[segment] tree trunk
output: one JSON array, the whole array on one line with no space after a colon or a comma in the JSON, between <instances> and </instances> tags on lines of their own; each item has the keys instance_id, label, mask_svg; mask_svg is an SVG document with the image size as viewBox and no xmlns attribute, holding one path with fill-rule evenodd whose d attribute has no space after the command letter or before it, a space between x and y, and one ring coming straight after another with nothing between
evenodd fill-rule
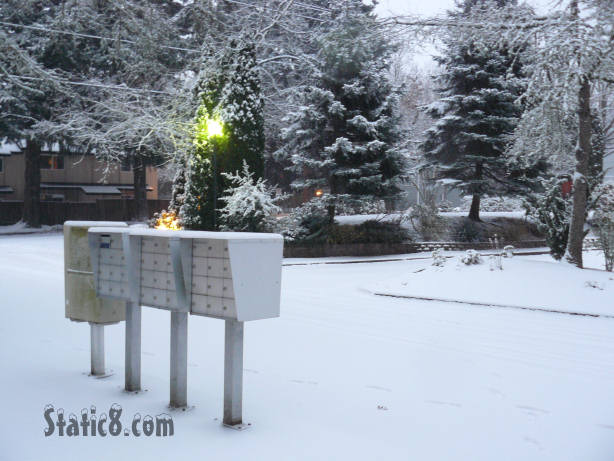
<instances>
[{"instance_id":1,"label":"tree trunk","mask_svg":"<svg viewBox=\"0 0 614 461\"><path fill-rule=\"evenodd\" d=\"M479 217L480 207L480 192L474 191L471 205L469 213L468 218L474 221L480 221L480 215ZM477 181L481 181L483 176L482 167L482 163L477 163L475 166L475 174L474 179Z\"/></svg>"},{"instance_id":2,"label":"tree trunk","mask_svg":"<svg viewBox=\"0 0 614 461\"><path fill-rule=\"evenodd\" d=\"M33 140L27 140L25 152L25 175L24 200L22 221L29 227L40 228L41 226L40 193L40 182L41 178L40 169L40 159L41 147L39 143Z\"/></svg>"},{"instance_id":3,"label":"tree trunk","mask_svg":"<svg viewBox=\"0 0 614 461\"><path fill-rule=\"evenodd\" d=\"M473 194L472 201L469 213L468 218L474 221L480 221L479 213L480 205L480 195L478 194Z\"/></svg>"},{"instance_id":4,"label":"tree trunk","mask_svg":"<svg viewBox=\"0 0 614 461\"><path fill-rule=\"evenodd\" d=\"M146 221L149 219L147 199L146 180L146 167L142 156L138 155L135 155L133 165L134 191L135 219L139 221Z\"/></svg>"},{"instance_id":5,"label":"tree trunk","mask_svg":"<svg viewBox=\"0 0 614 461\"><path fill-rule=\"evenodd\" d=\"M578 117L579 127L578 142L575 153L576 162L573 186L573 204L566 255L566 259L580 268L583 268L582 248L584 236L584 227L586 216L588 196L588 185L587 180L589 168L589 159L592 147L591 142L592 129L590 103L591 89L587 76L583 76L580 83Z\"/></svg>"},{"instance_id":6,"label":"tree trunk","mask_svg":"<svg viewBox=\"0 0 614 461\"><path fill-rule=\"evenodd\" d=\"M334 204L329 204L327 207L328 224L331 226L334 225L335 219L336 210L334 209L336 208Z\"/></svg>"}]
</instances>

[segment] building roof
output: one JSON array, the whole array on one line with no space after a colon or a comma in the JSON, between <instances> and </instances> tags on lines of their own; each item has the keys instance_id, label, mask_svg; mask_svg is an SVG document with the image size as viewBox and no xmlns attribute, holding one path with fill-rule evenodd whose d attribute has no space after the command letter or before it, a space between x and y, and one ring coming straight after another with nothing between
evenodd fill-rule
<instances>
[{"instance_id":1,"label":"building roof","mask_svg":"<svg viewBox=\"0 0 614 461\"><path fill-rule=\"evenodd\" d=\"M92 185L90 186L80 186L81 190L86 194L117 195L121 194L121 191L116 186L102 185Z\"/></svg>"},{"instance_id":2,"label":"building roof","mask_svg":"<svg viewBox=\"0 0 614 461\"><path fill-rule=\"evenodd\" d=\"M119 185L115 184L86 184L64 183L41 183L41 189L80 189L87 194L121 194L121 190L133 190L135 186L128 184ZM150 186L146 186L146 191L151 191L154 189Z\"/></svg>"}]
</instances>

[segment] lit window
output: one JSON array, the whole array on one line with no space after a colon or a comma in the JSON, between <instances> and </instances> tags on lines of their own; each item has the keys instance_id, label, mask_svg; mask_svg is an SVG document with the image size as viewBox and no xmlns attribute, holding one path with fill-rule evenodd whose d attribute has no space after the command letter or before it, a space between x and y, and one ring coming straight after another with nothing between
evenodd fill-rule
<instances>
[{"instance_id":1,"label":"lit window","mask_svg":"<svg viewBox=\"0 0 614 461\"><path fill-rule=\"evenodd\" d=\"M64 169L64 157L57 155L40 155L40 165L41 169L45 169L56 170Z\"/></svg>"}]
</instances>

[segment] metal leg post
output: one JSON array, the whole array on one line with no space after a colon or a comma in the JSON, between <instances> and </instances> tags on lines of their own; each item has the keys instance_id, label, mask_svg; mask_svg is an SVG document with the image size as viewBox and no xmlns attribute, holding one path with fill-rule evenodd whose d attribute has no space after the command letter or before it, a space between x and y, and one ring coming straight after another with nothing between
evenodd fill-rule
<instances>
[{"instance_id":1,"label":"metal leg post","mask_svg":"<svg viewBox=\"0 0 614 461\"><path fill-rule=\"evenodd\" d=\"M125 391L139 391L141 388L141 307L136 303L128 301L126 305L125 340Z\"/></svg>"},{"instance_id":2,"label":"metal leg post","mask_svg":"<svg viewBox=\"0 0 614 461\"><path fill-rule=\"evenodd\" d=\"M233 426L238 428L242 428L242 398L243 376L243 348L244 326L243 322L232 320L225 320L225 351L224 374L224 399L223 424L227 426Z\"/></svg>"},{"instance_id":3,"label":"metal leg post","mask_svg":"<svg viewBox=\"0 0 614 461\"><path fill-rule=\"evenodd\" d=\"M187 404L187 344L188 322L188 312L179 312L171 311L171 340L170 363L170 406L175 408L180 407L185 407Z\"/></svg>"},{"instance_id":4,"label":"metal leg post","mask_svg":"<svg viewBox=\"0 0 614 461\"><path fill-rule=\"evenodd\" d=\"M96 376L104 376L105 374L104 340L104 325L100 324L90 323L91 349L91 375Z\"/></svg>"}]
</instances>

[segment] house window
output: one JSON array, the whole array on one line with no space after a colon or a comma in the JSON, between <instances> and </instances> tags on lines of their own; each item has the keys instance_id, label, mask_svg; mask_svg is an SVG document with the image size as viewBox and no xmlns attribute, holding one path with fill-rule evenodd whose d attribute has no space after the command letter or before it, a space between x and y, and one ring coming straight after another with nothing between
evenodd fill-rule
<instances>
[{"instance_id":1,"label":"house window","mask_svg":"<svg viewBox=\"0 0 614 461\"><path fill-rule=\"evenodd\" d=\"M44 154L40 156L40 165L41 169L58 170L64 169L64 157L57 155L48 155Z\"/></svg>"},{"instance_id":2,"label":"house window","mask_svg":"<svg viewBox=\"0 0 614 461\"><path fill-rule=\"evenodd\" d=\"M3 171L3 160L4 159L0 158L0 173L4 172Z\"/></svg>"},{"instance_id":3,"label":"house window","mask_svg":"<svg viewBox=\"0 0 614 461\"><path fill-rule=\"evenodd\" d=\"M121 171L127 172L131 171L131 163L130 158L123 157L121 161L121 165L120 167Z\"/></svg>"}]
</instances>

